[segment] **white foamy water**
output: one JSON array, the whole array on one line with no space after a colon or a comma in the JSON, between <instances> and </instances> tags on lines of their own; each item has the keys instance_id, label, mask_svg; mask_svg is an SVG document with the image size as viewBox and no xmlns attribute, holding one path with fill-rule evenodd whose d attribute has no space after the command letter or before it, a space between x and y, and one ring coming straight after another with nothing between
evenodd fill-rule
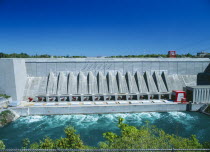
<instances>
[{"instance_id":1,"label":"white foamy water","mask_svg":"<svg viewBox=\"0 0 210 152\"><path fill-rule=\"evenodd\" d=\"M20 121L24 123L31 123L39 121L45 118L42 116L27 116L29 117L24 117L20 118Z\"/></svg>"}]
</instances>

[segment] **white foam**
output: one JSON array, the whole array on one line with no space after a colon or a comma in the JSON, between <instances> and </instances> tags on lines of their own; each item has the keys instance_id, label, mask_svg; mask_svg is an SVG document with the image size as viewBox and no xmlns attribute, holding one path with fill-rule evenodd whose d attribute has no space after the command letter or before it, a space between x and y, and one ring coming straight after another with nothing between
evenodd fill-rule
<instances>
[{"instance_id":1,"label":"white foam","mask_svg":"<svg viewBox=\"0 0 210 152\"><path fill-rule=\"evenodd\" d=\"M116 120L116 116L113 114L104 114L100 116L101 119L105 119L103 118L110 120L108 121L112 121L112 122Z\"/></svg>"},{"instance_id":2,"label":"white foam","mask_svg":"<svg viewBox=\"0 0 210 152\"><path fill-rule=\"evenodd\" d=\"M25 123L30 123L37 122L43 119L45 117L43 116L27 116L29 117L24 117L20 118L20 122Z\"/></svg>"},{"instance_id":3,"label":"white foam","mask_svg":"<svg viewBox=\"0 0 210 152\"><path fill-rule=\"evenodd\" d=\"M194 117L187 113L181 112L168 112L171 118L172 118L171 120L172 122L172 119L175 119L176 121L184 125L185 125L185 127L187 130L191 128L191 125L190 124L194 122L197 118L198 117Z\"/></svg>"}]
</instances>

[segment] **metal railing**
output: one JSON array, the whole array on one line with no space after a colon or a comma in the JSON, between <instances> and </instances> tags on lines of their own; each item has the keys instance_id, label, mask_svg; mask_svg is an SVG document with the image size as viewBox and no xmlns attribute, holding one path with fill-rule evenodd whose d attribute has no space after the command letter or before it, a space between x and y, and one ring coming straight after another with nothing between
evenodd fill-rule
<instances>
[{"instance_id":1,"label":"metal railing","mask_svg":"<svg viewBox=\"0 0 210 152\"><path fill-rule=\"evenodd\" d=\"M153 152L153 151L156 152L162 151L167 152L171 152L180 151L178 152L187 151L208 151L210 152L210 149L7 149L1 150L0 148L0 152L73 152L71 151L78 152L135 152L133 151L138 152L148 151Z\"/></svg>"}]
</instances>

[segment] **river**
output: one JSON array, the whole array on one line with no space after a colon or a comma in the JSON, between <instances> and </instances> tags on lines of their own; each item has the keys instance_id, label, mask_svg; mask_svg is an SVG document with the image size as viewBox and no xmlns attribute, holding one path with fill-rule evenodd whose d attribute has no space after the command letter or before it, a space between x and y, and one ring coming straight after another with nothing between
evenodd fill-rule
<instances>
[{"instance_id":1,"label":"river","mask_svg":"<svg viewBox=\"0 0 210 152\"><path fill-rule=\"evenodd\" d=\"M192 134L195 134L200 141L201 142L210 141L210 117L201 113L193 112L150 112L146 113L131 113L109 114L102 114L80 115L62 115L40 116L34 116L22 117L6 126L0 129L0 140L3 140L7 147L8 148L21 148L21 141L25 138L29 138L32 143L38 141L46 136L48 136L54 139L65 135L63 131L65 127L70 125L75 127L75 128L80 135L85 144L92 146L97 146L98 142L103 140L102 133L110 131L114 132L119 133L119 129L117 127L117 121L119 116L125 119L125 123L136 126L144 125L146 121L149 121L152 125L156 125L158 128L162 128L165 132L177 135L184 137L188 137Z\"/></svg>"}]
</instances>

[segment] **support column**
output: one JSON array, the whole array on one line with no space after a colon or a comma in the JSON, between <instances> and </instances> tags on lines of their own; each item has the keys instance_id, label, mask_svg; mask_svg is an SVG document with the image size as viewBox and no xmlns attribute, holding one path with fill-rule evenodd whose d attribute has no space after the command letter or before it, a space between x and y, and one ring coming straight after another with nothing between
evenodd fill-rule
<instances>
[{"instance_id":1,"label":"support column","mask_svg":"<svg viewBox=\"0 0 210 152\"><path fill-rule=\"evenodd\" d=\"M69 95L69 101L72 102L72 95Z\"/></svg>"},{"instance_id":2,"label":"support column","mask_svg":"<svg viewBox=\"0 0 210 152\"><path fill-rule=\"evenodd\" d=\"M129 95L126 95L126 101L130 100L129 99Z\"/></svg>"},{"instance_id":3,"label":"support column","mask_svg":"<svg viewBox=\"0 0 210 152\"><path fill-rule=\"evenodd\" d=\"M46 96L46 102L49 102L49 96Z\"/></svg>"},{"instance_id":4,"label":"support column","mask_svg":"<svg viewBox=\"0 0 210 152\"><path fill-rule=\"evenodd\" d=\"M82 95L80 96L81 102L84 101L84 96Z\"/></svg>"},{"instance_id":5,"label":"support column","mask_svg":"<svg viewBox=\"0 0 210 152\"><path fill-rule=\"evenodd\" d=\"M172 93L169 94L169 98L171 101L172 97Z\"/></svg>"},{"instance_id":6,"label":"support column","mask_svg":"<svg viewBox=\"0 0 210 152\"><path fill-rule=\"evenodd\" d=\"M118 95L115 95L115 101L117 101Z\"/></svg>"},{"instance_id":7,"label":"support column","mask_svg":"<svg viewBox=\"0 0 210 152\"><path fill-rule=\"evenodd\" d=\"M161 94L158 94L158 99L161 100Z\"/></svg>"},{"instance_id":8,"label":"support column","mask_svg":"<svg viewBox=\"0 0 210 152\"><path fill-rule=\"evenodd\" d=\"M137 100L140 100L140 96L141 95L137 94Z\"/></svg>"},{"instance_id":9,"label":"support column","mask_svg":"<svg viewBox=\"0 0 210 152\"><path fill-rule=\"evenodd\" d=\"M92 95L92 101L95 101L95 95Z\"/></svg>"},{"instance_id":10,"label":"support column","mask_svg":"<svg viewBox=\"0 0 210 152\"><path fill-rule=\"evenodd\" d=\"M62 101L60 99L60 95L57 96L58 102Z\"/></svg>"}]
</instances>

